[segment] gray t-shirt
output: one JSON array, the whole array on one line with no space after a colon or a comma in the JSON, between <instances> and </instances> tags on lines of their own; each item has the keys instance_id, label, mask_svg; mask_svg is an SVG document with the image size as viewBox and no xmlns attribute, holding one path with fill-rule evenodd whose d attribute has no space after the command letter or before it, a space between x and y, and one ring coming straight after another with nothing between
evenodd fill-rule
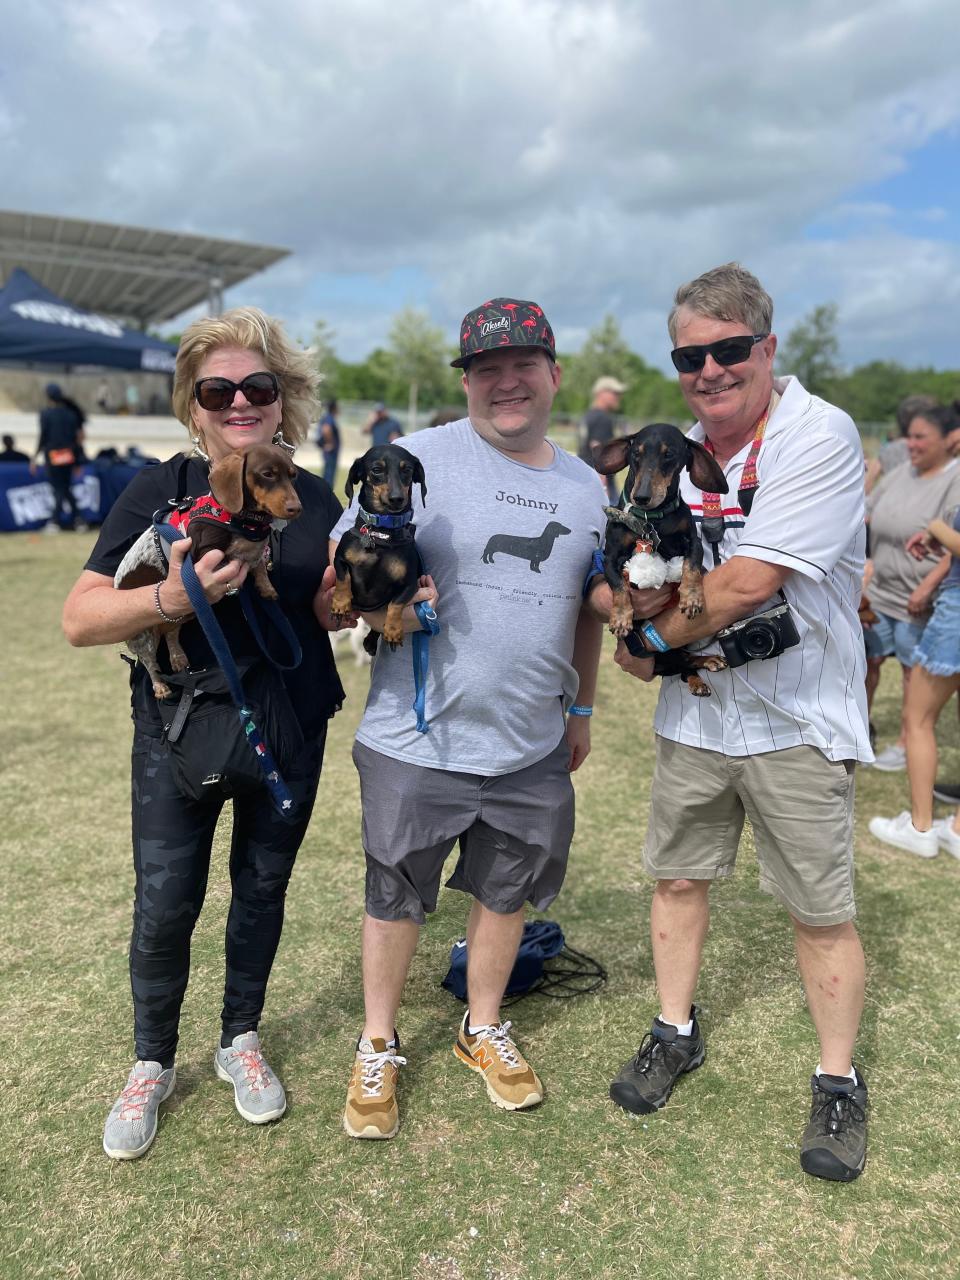
<instances>
[{"instance_id":1,"label":"gray t-shirt","mask_svg":"<svg viewBox=\"0 0 960 1280\"><path fill-rule=\"evenodd\" d=\"M905 551L905 543L910 536L926 527L933 518L948 516L960 505L960 465L951 460L943 470L931 476L918 475L909 462L892 471L876 486L868 501L870 520L870 540L874 571L867 593L871 604L875 610L901 621L920 621L924 618L911 617L907 608L908 598L934 566L931 560L917 561Z\"/></svg>"},{"instance_id":2,"label":"gray t-shirt","mask_svg":"<svg viewBox=\"0 0 960 1280\"><path fill-rule=\"evenodd\" d=\"M486 775L508 774L541 760L556 747L564 732L564 711L577 694L578 679L571 660L584 583L605 524L603 488L595 471L555 446L553 464L543 469L517 463L484 441L467 419L407 436L402 445L423 461L427 490L425 507L415 489L416 542L425 568L438 585L441 633L430 640L426 700L427 734L416 732L411 636L394 652L381 642L357 739L376 751L419 766ZM354 524L357 509L355 500L330 535L336 541Z\"/></svg>"}]
</instances>

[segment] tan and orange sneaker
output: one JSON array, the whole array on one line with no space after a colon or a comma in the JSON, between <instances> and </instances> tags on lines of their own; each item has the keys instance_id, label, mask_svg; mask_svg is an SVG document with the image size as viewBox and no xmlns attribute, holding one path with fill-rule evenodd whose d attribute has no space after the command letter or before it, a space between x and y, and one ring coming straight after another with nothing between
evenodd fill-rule
<instances>
[{"instance_id":1,"label":"tan and orange sneaker","mask_svg":"<svg viewBox=\"0 0 960 1280\"><path fill-rule=\"evenodd\" d=\"M542 1101L543 1090L540 1080L519 1051L509 1035L510 1021L498 1026L491 1025L483 1026L474 1035L467 1032L468 1009L462 1021L454 1053L466 1066L484 1076L489 1097L496 1106L510 1111L534 1107Z\"/></svg>"},{"instance_id":2,"label":"tan and orange sneaker","mask_svg":"<svg viewBox=\"0 0 960 1280\"><path fill-rule=\"evenodd\" d=\"M391 1139L399 1130L399 1112L396 1094L396 1081L400 1065L406 1065L406 1059L398 1055L399 1039L391 1047L381 1038L359 1041L348 1091L342 1126L351 1137L361 1139Z\"/></svg>"}]
</instances>

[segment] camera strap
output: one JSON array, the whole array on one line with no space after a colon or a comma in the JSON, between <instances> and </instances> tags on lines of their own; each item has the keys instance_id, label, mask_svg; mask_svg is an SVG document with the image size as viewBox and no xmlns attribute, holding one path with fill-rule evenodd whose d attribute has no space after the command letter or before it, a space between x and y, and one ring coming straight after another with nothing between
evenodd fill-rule
<instances>
[{"instance_id":1,"label":"camera strap","mask_svg":"<svg viewBox=\"0 0 960 1280\"><path fill-rule=\"evenodd\" d=\"M741 475L741 483L738 489L738 502L744 517L749 516L756 490L759 486L757 462L772 407L772 402L761 416L756 426L753 441ZM702 495L702 510L701 533L710 545L715 567L721 563L719 551L725 528L725 523L720 493L704 491ZM715 452L712 443L705 437L703 445L712 456Z\"/></svg>"}]
</instances>

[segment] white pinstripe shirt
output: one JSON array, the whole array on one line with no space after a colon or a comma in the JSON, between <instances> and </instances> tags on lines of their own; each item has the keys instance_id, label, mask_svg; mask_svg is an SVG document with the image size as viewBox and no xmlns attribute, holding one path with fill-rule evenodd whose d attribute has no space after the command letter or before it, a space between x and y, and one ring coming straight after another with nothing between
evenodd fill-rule
<instances>
[{"instance_id":1,"label":"white pinstripe shirt","mask_svg":"<svg viewBox=\"0 0 960 1280\"><path fill-rule=\"evenodd\" d=\"M730 491L721 498L726 524L719 554L723 562L737 554L791 569L783 588L801 638L800 644L769 660L756 660L728 671L704 674L713 694L710 698L695 698L677 676L663 680L654 723L655 732L668 739L734 756L753 755L803 744L816 746L831 760L871 761L865 690L865 657L858 613L864 561L864 459L859 435L849 415L805 391L794 377L775 380L781 399L767 425L757 467L759 483L748 518L742 512L736 495L750 443L724 467ZM703 498L684 472L680 492L699 523ZM705 569L713 567L712 549L704 542ZM698 422L688 434L701 442L705 433ZM719 645L712 641L704 649L719 652Z\"/></svg>"}]
</instances>

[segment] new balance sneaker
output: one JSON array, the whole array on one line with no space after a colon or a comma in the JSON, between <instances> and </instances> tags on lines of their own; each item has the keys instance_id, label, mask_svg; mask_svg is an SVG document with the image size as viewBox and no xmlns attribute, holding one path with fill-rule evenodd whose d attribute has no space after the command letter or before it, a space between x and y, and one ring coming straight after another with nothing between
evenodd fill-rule
<instances>
[{"instance_id":1,"label":"new balance sneaker","mask_svg":"<svg viewBox=\"0 0 960 1280\"><path fill-rule=\"evenodd\" d=\"M406 1059L398 1055L399 1041L395 1031L393 1045L389 1046L383 1038L361 1039L358 1043L343 1116L343 1127L351 1137L361 1139L391 1139L399 1130L399 1111L396 1093L396 1083L400 1065L406 1065Z\"/></svg>"},{"instance_id":2,"label":"new balance sneaker","mask_svg":"<svg viewBox=\"0 0 960 1280\"><path fill-rule=\"evenodd\" d=\"M103 1149L110 1158L121 1160L135 1159L144 1155L153 1142L157 1132L159 1106L173 1092L176 1076L174 1067L164 1070L158 1061L136 1061L130 1073L125 1087L108 1115L103 1134Z\"/></svg>"},{"instance_id":3,"label":"new balance sneaker","mask_svg":"<svg viewBox=\"0 0 960 1280\"><path fill-rule=\"evenodd\" d=\"M280 1117L286 1111L286 1097L282 1086L262 1054L257 1032L251 1031L235 1036L229 1048L219 1047L215 1053L214 1064L217 1076L233 1086L236 1109L243 1118L252 1124L263 1124Z\"/></svg>"},{"instance_id":4,"label":"new balance sneaker","mask_svg":"<svg viewBox=\"0 0 960 1280\"><path fill-rule=\"evenodd\" d=\"M934 858L939 852L940 847L937 830L933 827L927 831L920 831L915 828L909 811L903 811L894 818L889 819L880 817L871 818L868 825L870 833L880 841L915 854L924 858Z\"/></svg>"},{"instance_id":5,"label":"new balance sneaker","mask_svg":"<svg viewBox=\"0 0 960 1280\"><path fill-rule=\"evenodd\" d=\"M877 770L888 772L901 771L906 768L906 754L905 747L897 743L888 747L877 755L872 765Z\"/></svg>"},{"instance_id":6,"label":"new balance sneaker","mask_svg":"<svg viewBox=\"0 0 960 1280\"><path fill-rule=\"evenodd\" d=\"M944 783L938 781L933 788L933 794L936 799L944 803L956 806L960 805L960 785Z\"/></svg>"},{"instance_id":7,"label":"new balance sneaker","mask_svg":"<svg viewBox=\"0 0 960 1280\"><path fill-rule=\"evenodd\" d=\"M932 825L937 835L939 848L950 854L960 861L960 835L953 828L953 819L949 817L939 820L935 820Z\"/></svg>"},{"instance_id":8,"label":"new balance sneaker","mask_svg":"<svg viewBox=\"0 0 960 1280\"><path fill-rule=\"evenodd\" d=\"M705 1047L696 1016L696 1007L691 1009L692 1027L691 1035L680 1035L677 1028L656 1018L633 1058L625 1064L610 1086L610 1096L616 1104L635 1114L649 1114L664 1106L679 1078L703 1064L705 1056Z\"/></svg>"},{"instance_id":9,"label":"new balance sneaker","mask_svg":"<svg viewBox=\"0 0 960 1280\"><path fill-rule=\"evenodd\" d=\"M866 1152L867 1112L868 1101L867 1086L858 1068L854 1066L856 1081L830 1075L815 1075L810 1079L813 1097L810 1120L802 1136L800 1161L803 1170L810 1175L829 1180L847 1182L856 1179L864 1168Z\"/></svg>"},{"instance_id":10,"label":"new balance sneaker","mask_svg":"<svg viewBox=\"0 0 960 1280\"><path fill-rule=\"evenodd\" d=\"M454 1049L456 1057L469 1068L484 1077L489 1098L498 1107L508 1110L523 1110L538 1105L543 1099L543 1085L508 1034L512 1024L508 1021L500 1025L484 1025L471 1034L467 1030L468 1009L462 1021Z\"/></svg>"}]
</instances>

